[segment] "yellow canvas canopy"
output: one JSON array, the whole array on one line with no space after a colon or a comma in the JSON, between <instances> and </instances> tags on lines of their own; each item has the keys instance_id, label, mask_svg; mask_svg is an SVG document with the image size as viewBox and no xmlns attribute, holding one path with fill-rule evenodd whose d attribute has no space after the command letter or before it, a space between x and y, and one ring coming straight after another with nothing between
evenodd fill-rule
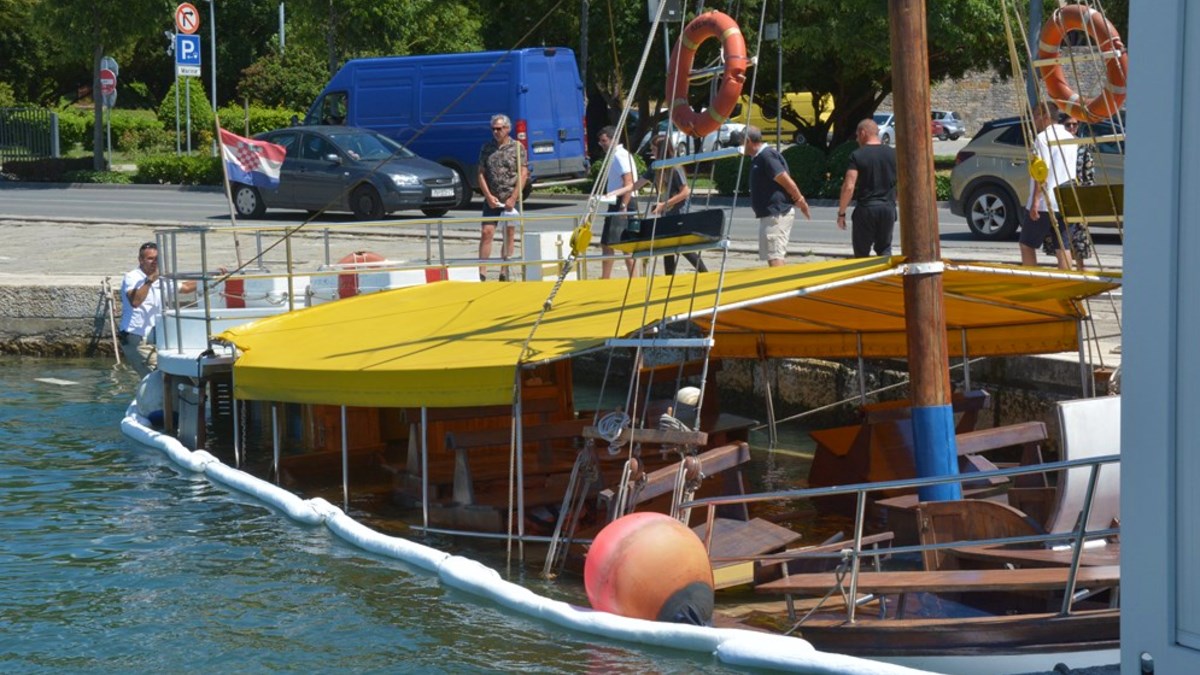
<instances>
[{"instance_id":1,"label":"yellow canvas canopy","mask_svg":"<svg viewBox=\"0 0 1200 675\"><path fill-rule=\"evenodd\" d=\"M441 282L360 296L259 321L227 331L219 337L243 351L233 367L237 398L358 406L415 406L446 407L510 403L517 364L561 359L604 346L606 339L628 337L663 320L692 320L705 327L719 301L714 357L743 358L800 356L838 358L857 356L860 335L864 357L906 357L903 291L904 260L875 258L729 271L718 294L718 273L669 277L644 278L566 282L530 337L552 285L545 283L487 283ZM945 306L951 355L960 355L964 331L971 356L1060 352L1076 349L1080 299L1117 287L1120 276L1060 272L996 265L958 265L945 263Z\"/></svg>"}]
</instances>

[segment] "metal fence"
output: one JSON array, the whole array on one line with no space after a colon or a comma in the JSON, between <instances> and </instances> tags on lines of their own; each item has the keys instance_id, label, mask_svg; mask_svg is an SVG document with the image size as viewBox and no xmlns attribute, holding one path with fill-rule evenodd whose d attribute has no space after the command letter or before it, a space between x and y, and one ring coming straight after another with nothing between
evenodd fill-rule
<instances>
[{"instance_id":1,"label":"metal fence","mask_svg":"<svg viewBox=\"0 0 1200 675\"><path fill-rule=\"evenodd\" d=\"M58 114L49 110L36 108L0 108L0 162L17 159L40 159L60 156L59 126Z\"/></svg>"}]
</instances>

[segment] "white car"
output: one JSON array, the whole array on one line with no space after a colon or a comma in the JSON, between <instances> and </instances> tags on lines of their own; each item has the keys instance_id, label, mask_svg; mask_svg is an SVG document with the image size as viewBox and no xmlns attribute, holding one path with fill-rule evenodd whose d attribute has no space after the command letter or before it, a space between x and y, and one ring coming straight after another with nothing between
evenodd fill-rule
<instances>
[{"instance_id":1,"label":"white car","mask_svg":"<svg viewBox=\"0 0 1200 675\"><path fill-rule=\"evenodd\" d=\"M691 154L695 152L706 152L729 146L734 133L744 131L745 124L726 121L717 131L711 132L699 140L699 146L696 138L689 136L676 127L672 125L670 136L670 142L677 156ZM668 124L667 120L662 120L656 125L655 129L646 133L637 146L636 153L644 158L649 157L650 142L654 137L666 134Z\"/></svg>"},{"instance_id":2,"label":"white car","mask_svg":"<svg viewBox=\"0 0 1200 675\"><path fill-rule=\"evenodd\" d=\"M878 112L873 115L873 119L879 127L879 137L881 142L885 145L892 145L895 141L894 118L893 113L887 112Z\"/></svg>"}]
</instances>

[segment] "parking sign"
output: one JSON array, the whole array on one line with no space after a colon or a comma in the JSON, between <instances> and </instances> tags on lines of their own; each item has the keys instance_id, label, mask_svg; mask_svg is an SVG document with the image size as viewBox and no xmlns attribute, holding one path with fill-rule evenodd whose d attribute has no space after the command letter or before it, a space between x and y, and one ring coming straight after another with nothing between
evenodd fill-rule
<instances>
[{"instance_id":1,"label":"parking sign","mask_svg":"<svg viewBox=\"0 0 1200 675\"><path fill-rule=\"evenodd\" d=\"M175 39L175 60L177 76L201 76L201 46L200 37L196 35L176 34Z\"/></svg>"}]
</instances>

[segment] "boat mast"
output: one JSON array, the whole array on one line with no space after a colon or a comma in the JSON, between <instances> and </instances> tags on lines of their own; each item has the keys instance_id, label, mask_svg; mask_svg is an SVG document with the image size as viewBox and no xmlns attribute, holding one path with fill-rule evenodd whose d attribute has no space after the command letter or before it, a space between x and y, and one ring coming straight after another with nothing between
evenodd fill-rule
<instances>
[{"instance_id":1,"label":"boat mast","mask_svg":"<svg viewBox=\"0 0 1200 675\"><path fill-rule=\"evenodd\" d=\"M910 266L904 280L908 358L912 407L912 423L916 470L920 478L957 473L957 467L943 293L943 281L938 227L930 119L931 112L925 0L888 0L899 183L898 199L901 227L901 248ZM923 501L961 499L961 488L956 484L922 487L919 492Z\"/></svg>"}]
</instances>

